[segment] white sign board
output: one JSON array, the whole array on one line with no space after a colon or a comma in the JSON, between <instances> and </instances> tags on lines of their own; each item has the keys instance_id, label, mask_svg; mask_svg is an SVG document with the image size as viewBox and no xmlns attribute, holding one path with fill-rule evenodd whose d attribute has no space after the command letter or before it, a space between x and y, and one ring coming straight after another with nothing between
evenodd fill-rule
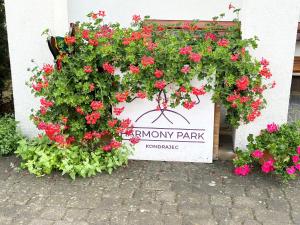
<instances>
[{"instance_id":1,"label":"white sign board","mask_svg":"<svg viewBox=\"0 0 300 225\"><path fill-rule=\"evenodd\" d=\"M150 101L143 99L136 99L130 103L121 104L120 106L125 106L123 113L118 117L122 119L130 118L134 124L133 135L140 138L140 142L136 144L134 154L129 158L139 160L175 161L192 162L200 162L211 163L213 155L213 138L214 116L214 104L211 100L211 95L207 93L203 96L199 96L199 103L189 110L181 106L174 108L158 109L158 102L154 100ZM124 135L123 138L128 140L130 137Z\"/></svg>"}]
</instances>

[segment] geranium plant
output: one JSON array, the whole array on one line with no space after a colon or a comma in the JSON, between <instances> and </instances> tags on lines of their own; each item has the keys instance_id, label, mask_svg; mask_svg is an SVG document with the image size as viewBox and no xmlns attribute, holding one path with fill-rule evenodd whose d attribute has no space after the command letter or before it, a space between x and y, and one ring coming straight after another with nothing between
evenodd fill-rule
<instances>
[{"instance_id":1,"label":"geranium plant","mask_svg":"<svg viewBox=\"0 0 300 225\"><path fill-rule=\"evenodd\" d=\"M242 123L248 123L260 115L260 111L266 103L263 97L263 91L274 84L266 85L263 80L272 77L268 66L269 62L263 58L260 62L249 55L249 48L255 48L257 38L241 39L240 22L235 19L235 25L229 28L222 28L216 21L224 15L217 17L203 29L199 29L197 22L179 24L174 27L151 23L146 19L142 21L140 15L134 15L131 26L123 29L118 23L110 24L104 24L105 11L88 14L89 22L78 23L74 26L74 30L63 38L57 39L59 52L55 66L47 64L40 68L36 67L32 70L33 74L30 84L35 95L40 98L41 108L32 115L32 119L39 129L45 133L49 140L63 148L68 148L72 146L79 146L85 151L92 152L100 150L107 153L122 148L122 135L131 136L130 141L134 144L138 142L138 138L132 136L132 126L131 119L121 120L116 117L123 112L124 108L117 105L122 102L130 102L137 98L152 100L163 93L172 97L163 103L164 108L173 107L181 104L188 109L193 108L199 95L203 95L210 91L213 95L212 101L225 105L228 121L235 127ZM193 86L191 80L205 81L205 85L199 86Z\"/></svg>"},{"instance_id":2,"label":"geranium plant","mask_svg":"<svg viewBox=\"0 0 300 225\"><path fill-rule=\"evenodd\" d=\"M249 135L248 138L249 143L245 152L238 148L236 158L234 159L235 169L235 173L238 175L244 176L248 174L253 167L259 167L262 172L267 174L271 173L280 174L284 181L296 178L300 170L300 122L290 124L285 124L281 126L277 125L274 123L267 125L267 128L262 130L260 134L256 137Z\"/></svg>"}]
</instances>

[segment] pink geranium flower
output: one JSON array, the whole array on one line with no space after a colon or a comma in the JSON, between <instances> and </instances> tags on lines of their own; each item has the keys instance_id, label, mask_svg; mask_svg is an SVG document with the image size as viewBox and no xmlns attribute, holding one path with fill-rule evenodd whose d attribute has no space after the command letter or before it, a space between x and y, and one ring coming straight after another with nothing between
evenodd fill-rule
<instances>
[{"instance_id":1,"label":"pink geranium flower","mask_svg":"<svg viewBox=\"0 0 300 225\"><path fill-rule=\"evenodd\" d=\"M296 164L298 165L295 165L295 167L299 172L300 170L300 164Z\"/></svg>"},{"instance_id":2,"label":"pink geranium flower","mask_svg":"<svg viewBox=\"0 0 300 225\"><path fill-rule=\"evenodd\" d=\"M278 124L277 126L274 122L272 123L267 125L267 130L269 133L273 133L278 131L279 129Z\"/></svg>"},{"instance_id":3,"label":"pink geranium flower","mask_svg":"<svg viewBox=\"0 0 300 225\"><path fill-rule=\"evenodd\" d=\"M258 150L253 151L251 155L253 158L262 158L264 154L261 150L257 149Z\"/></svg>"},{"instance_id":4,"label":"pink geranium flower","mask_svg":"<svg viewBox=\"0 0 300 225\"><path fill-rule=\"evenodd\" d=\"M273 167L274 162L273 160L269 160L265 162L264 163L261 167L262 171L262 172L267 173L272 172L274 169L274 165Z\"/></svg>"},{"instance_id":5,"label":"pink geranium flower","mask_svg":"<svg viewBox=\"0 0 300 225\"><path fill-rule=\"evenodd\" d=\"M286 168L286 172L290 175L294 174L296 171L295 167L293 166Z\"/></svg>"},{"instance_id":6,"label":"pink geranium flower","mask_svg":"<svg viewBox=\"0 0 300 225\"><path fill-rule=\"evenodd\" d=\"M295 165L299 160L299 155L294 155L293 157L292 155L292 160Z\"/></svg>"},{"instance_id":7,"label":"pink geranium flower","mask_svg":"<svg viewBox=\"0 0 300 225\"><path fill-rule=\"evenodd\" d=\"M297 148L297 152L300 156L300 146L298 146Z\"/></svg>"},{"instance_id":8,"label":"pink geranium flower","mask_svg":"<svg viewBox=\"0 0 300 225\"><path fill-rule=\"evenodd\" d=\"M251 170L249 165L245 164L245 165L238 167L235 168L234 172L236 175L245 176L251 171L249 170Z\"/></svg>"}]
</instances>

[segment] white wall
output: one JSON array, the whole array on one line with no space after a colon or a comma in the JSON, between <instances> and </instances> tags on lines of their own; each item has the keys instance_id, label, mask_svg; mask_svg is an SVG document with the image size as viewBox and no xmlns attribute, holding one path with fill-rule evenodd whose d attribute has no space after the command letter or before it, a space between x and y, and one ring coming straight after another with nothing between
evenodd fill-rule
<instances>
[{"instance_id":1,"label":"white wall","mask_svg":"<svg viewBox=\"0 0 300 225\"><path fill-rule=\"evenodd\" d=\"M5 3L9 48L11 67L15 112L16 120L20 121L19 125L24 134L30 136L36 135L37 131L29 119L29 116L32 108L36 108L37 104L37 100L31 95L30 90L24 83L29 80L30 74L27 70L28 67L31 67L35 66L31 63L31 59L35 59L38 64L41 65L52 62L52 57L48 48L45 37L41 37L41 33L47 28L51 28L53 34L58 34L65 33L68 27L67 14L67 0L28 0L24 1L14 0L6 0Z\"/></svg>"},{"instance_id":2,"label":"white wall","mask_svg":"<svg viewBox=\"0 0 300 225\"><path fill-rule=\"evenodd\" d=\"M68 0L69 10L69 20L70 22L86 20L86 15L92 11L105 10L107 15L107 21L116 22L120 22L123 26L129 25L134 14L139 14L142 16L150 15L154 19L193 19L208 20L217 15L224 12L228 12L228 6L231 1L236 7L240 5L241 0L183 0L133 0L129 1L123 0ZM230 12L225 19L231 20L233 18Z\"/></svg>"},{"instance_id":3,"label":"white wall","mask_svg":"<svg viewBox=\"0 0 300 225\"><path fill-rule=\"evenodd\" d=\"M294 55L295 51L296 33L300 9L300 1L296 0L291 0L287 1L283 0L252 0L250 1L244 1L241 22L242 20L242 31L245 38L257 35L260 40L258 49L252 52L254 56L258 58L265 57L270 61L270 67L273 74L272 79L276 81L277 85L275 89L265 92L265 94L268 104L266 109L262 111L262 116L257 119L256 121L245 126L241 126L235 133L235 146L240 147L244 147L247 143L246 139L249 133L258 134L261 128L265 128L267 124L273 122L281 124L287 122L289 99Z\"/></svg>"}]
</instances>

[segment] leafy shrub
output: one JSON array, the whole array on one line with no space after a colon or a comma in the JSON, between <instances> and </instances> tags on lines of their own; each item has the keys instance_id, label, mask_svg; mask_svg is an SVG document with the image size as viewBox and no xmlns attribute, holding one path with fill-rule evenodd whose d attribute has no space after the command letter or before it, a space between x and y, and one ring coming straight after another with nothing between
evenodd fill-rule
<instances>
[{"instance_id":1,"label":"leafy shrub","mask_svg":"<svg viewBox=\"0 0 300 225\"><path fill-rule=\"evenodd\" d=\"M295 179L297 176L297 171L300 171L300 121L292 124L286 124L279 126L273 123L268 125L266 129L262 130L260 134L256 138L252 134L248 136L249 143L247 146L247 150L242 152L241 148L237 150L237 156L234 160L234 165L236 166L235 173L238 175L247 175L253 166L259 166L262 172L267 173L273 173L281 175L284 181L291 179Z\"/></svg>"},{"instance_id":2,"label":"leafy shrub","mask_svg":"<svg viewBox=\"0 0 300 225\"><path fill-rule=\"evenodd\" d=\"M18 141L19 141L21 137L20 133L16 130L16 127L17 123L13 117L9 115L4 115L6 116L0 117L0 156L9 154L16 150L16 149L18 145Z\"/></svg>"},{"instance_id":3,"label":"leafy shrub","mask_svg":"<svg viewBox=\"0 0 300 225\"><path fill-rule=\"evenodd\" d=\"M21 168L26 169L31 173L37 176L41 176L46 174L50 174L53 170L57 170L62 171L62 174L68 174L74 180L76 176L89 177L94 175L98 172L106 171L106 172L110 173L115 169L127 163L131 150L124 145L116 151L106 152L100 149L91 152L89 149L84 149L81 147L74 145L63 149L58 146L50 143L48 137L44 137L31 140L22 139L19 143L19 146L15 153L22 158Z\"/></svg>"},{"instance_id":4,"label":"leafy shrub","mask_svg":"<svg viewBox=\"0 0 300 225\"><path fill-rule=\"evenodd\" d=\"M38 143L34 142L34 147L24 147L24 154L20 154L25 161L25 167L38 175L49 172L55 168L74 175L82 173L78 168L85 168L84 162L90 162L95 156L100 157L95 161L109 160L114 161L114 157L126 147L122 143L124 136L129 136L132 144L136 144L140 139L133 136L133 124L129 118L121 120L118 116L123 112L124 107L120 107L120 103L130 102L137 98L157 99L166 108L181 105L190 110L199 100L199 96L212 92L214 101L224 104L228 111L228 120L234 126L252 121L260 115L260 110L265 107L265 101L262 94L269 86L262 84L265 78L269 79L272 75L268 68L269 62L264 59L260 62L252 57L248 50L256 47L257 38L241 39L240 25L238 21L230 28L220 27L216 21L218 16L202 30L197 28L197 22L168 26L152 23L146 20L141 20L140 16L134 14L131 26L123 29L118 23L112 24L105 24L103 20L105 12L101 10L97 13L90 13L88 22L78 23L74 26L74 30L62 38L57 38L56 49L51 49L58 54L54 65L47 64L40 68L36 67L31 70L33 74L29 83L33 93L40 98L40 109L34 112L31 117L38 129L45 133L50 141L51 152L48 148L49 144L39 147ZM205 85L192 86L191 80L207 81ZM42 159L31 154L27 158L26 151L43 155ZM50 164L44 164L50 160L44 160L48 153L51 157ZM167 94L171 97L167 100L159 97ZM69 153L68 149L73 149L73 154ZM60 158L65 154L62 161L55 159ZM184 29L175 29L179 25ZM83 175L89 175L83 171Z\"/></svg>"}]
</instances>

